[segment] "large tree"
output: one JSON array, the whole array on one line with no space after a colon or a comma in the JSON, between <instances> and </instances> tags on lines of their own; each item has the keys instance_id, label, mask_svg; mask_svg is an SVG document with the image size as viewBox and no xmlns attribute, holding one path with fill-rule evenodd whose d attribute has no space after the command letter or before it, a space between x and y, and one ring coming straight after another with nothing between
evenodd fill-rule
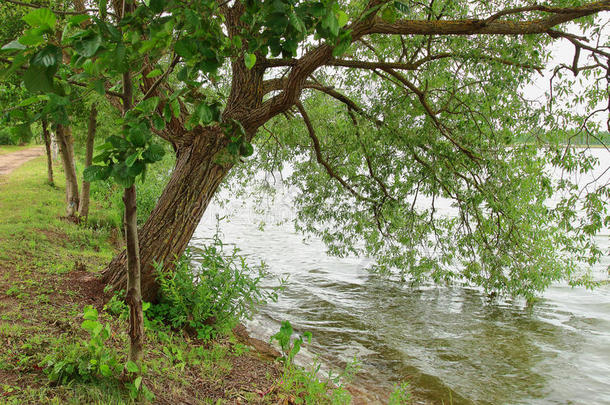
<instances>
[{"instance_id":1,"label":"large tree","mask_svg":"<svg viewBox=\"0 0 610 405\"><path fill-rule=\"evenodd\" d=\"M26 32L19 43L9 44L5 50L18 52L12 64L36 70L51 83L84 86L106 94L110 102L121 108L121 76L132 69L136 104L157 113L145 127L170 143L176 154L176 166L159 202L140 231L143 298L153 300L157 291L152 263L170 264L184 250L216 190L232 169L256 166L271 167L290 161L292 183L302 189L297 201L300 228L321 235L335 254L364 253L375 255L381 268L398 269L416 280L448 281L460 278L489 289L529 295L555 280L588 283L586 275L575 272L581 262L595 259L599 252L589 239L605 220L606 188L598 187L585 193L584 205L579 205L571 182L552 183L545 168L552 164L568 171L586 170L593 164L590 158L563 146L576 132L596 133L602 115L608 113L609 44L602 27L610 1L589 2L556 0L543 4L519 1L311 1L117 0L48 4L66 27L62 39L30 40L38 33ZM552 61L548 49L557 40L574 48L575 56L571 65L557 65L549 99L541 104L527 99L521 88ZM116 256L104 273L105 282L125 287L126 253ZM51 56L53 72L38 62L60 47L71 56L69 64ZM587 88L579 95L565 73L589 79ZM437 207L439 201L452 200L455 216L439 215ZM558 188L568 193L551 205L547 200ZM253 142L260 150L246 165L241 159L251 155ZM278 128L279 116L293 121ZM585 216L577 217L574 210L584 207ZM582 113L572 103L585 105Z\"/></svg>"}]
</instances>

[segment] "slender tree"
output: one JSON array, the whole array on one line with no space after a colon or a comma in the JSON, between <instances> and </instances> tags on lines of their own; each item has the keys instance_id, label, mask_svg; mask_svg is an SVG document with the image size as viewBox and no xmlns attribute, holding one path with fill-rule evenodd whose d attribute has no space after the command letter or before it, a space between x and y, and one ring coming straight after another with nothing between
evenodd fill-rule
<instances>
[{"instance_id":1,"label":"slender tree","mask_svg":"<svg viewBox=\"0 0 610 405\"><path fill-rule=\"evenodd\" d=\"M43 135L45 146L47 161L47 166L48 182L50 185L54 185L53 170L53 162L51 148L51 143L50 134L48 130L48 123L46 119L42 119L42 127Z\"/></svg>"},{"instance_id":2,"label":"slender tree","mask_svg":"<svg viewBox=\"0 0 610 405\"><path fill-rule=\"evenodd\" d=\"M96 105L92 104L90 111L88 122L87 133L85 157L85 169L92 165L93 154L95 138L97 127L97 117L98 113ZM78 216L86 221L89 212L90 192L90 182L83 180L82 184Z\"/></svg>"}]
</instances>

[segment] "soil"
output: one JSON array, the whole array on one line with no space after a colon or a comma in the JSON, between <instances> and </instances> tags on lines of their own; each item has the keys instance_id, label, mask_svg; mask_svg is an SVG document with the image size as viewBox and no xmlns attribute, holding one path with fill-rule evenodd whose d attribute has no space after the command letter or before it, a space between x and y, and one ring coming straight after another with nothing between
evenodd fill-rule
<instances>
[{"instance_id":1,"label":"soil","mask_svg":"<svg viewBox=\"0 0 610 405\"><path fill-rule=\"evenodd\" d=\"M44 146L36 146L29 149L22 150L7 154L0 155L0 176L7 175L22 164L26 162L44 154Z\"/></svg>"}]
</instances>

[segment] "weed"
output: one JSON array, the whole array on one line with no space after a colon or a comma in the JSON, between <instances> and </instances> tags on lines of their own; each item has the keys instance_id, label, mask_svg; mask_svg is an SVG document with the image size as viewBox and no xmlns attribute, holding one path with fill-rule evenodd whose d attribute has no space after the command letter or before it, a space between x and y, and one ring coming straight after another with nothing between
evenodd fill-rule
<instances>
[{"instance_id":1,"label":"weed","mask_svg":"<svg viewBox=\"0 0 610 405\"><path fill-rule=\"evenodd\" d=\"M206 340L214 337L220 332L228 332L242 318L250 316L257 306L277 297L277 292L282 286L269 290L262 289L259 284L267 272L264 264L251 268L236 248L231 254L225 254L223 244L216 234L211 244L204 247L199 258L200 264L198 269L191 265L191 255L188 251L182 258L175 263L175 270L171 271L164 269L161 265L157 265L158 280L160 287L160 301L150 309L150 318L169 325L176 330L185 328L196 332L198 338Z\"/></svg>"},{"instance_id":2,"label":"weed","mask_svg":"<svg viewBox=\"0 0 610 405\"><path fill-rule=\"evenodd\" d=\"M46 356L40 366L44 367L50 381L63 384L73 380L92 381L101 377L109 378L123 369L116 353L105 345L105 341L110 337L111 333L110 325L101 323L98 319L98 311L94 308L88 305L84 310L83 321L80 327L89 333L89 340L83 342L77 341L71 344L58 347L57 351Z\"/></svg>"},{"instance_id":3,"label":"weed","mask_svg":"<svg viewBox=\"0 0 610 405\"><path fill-rule=\"evenodd\" d=\"M407 404L412 402L412 395L410 389L409 382L402 382L401 384L397 384L394 386L394 390L390 396L389 400L388 405L400 405Z\"/></svg>"}]
</instances>

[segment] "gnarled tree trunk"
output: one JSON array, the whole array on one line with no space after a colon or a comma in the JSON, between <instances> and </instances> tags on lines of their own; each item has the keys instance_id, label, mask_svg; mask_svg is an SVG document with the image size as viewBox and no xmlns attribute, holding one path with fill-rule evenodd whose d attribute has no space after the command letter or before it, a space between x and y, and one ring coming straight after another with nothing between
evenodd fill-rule
<instances>
[{"instance_id":1,"label":"gnarled tree trunk","mask_svg":"<svg viewBox=\"0 0 610 405\"><path fill-rule=\"evenodd\" d=\"M74 160L73 139L69 128L58 123L56 131L56 135L62 159L66 180L66 189L67 217L75 217L79 206L79 199L78 184Z\"/></svg>"},{"instance_id":2,"label":"gnarled tree trunk","mask_svg":"<svg viewBox=\"0 0 610 405\"><path fill-rule=\"evenodd\" d=\"M213 195L231 167L231 163L219 164L218 153L226 144L226 139L221 129L217 126L202 128L199 133L193 134L191 142L178 146L176 165L171 177L150 217L139 231L139 244L140 250L142 298L146 301L155 301L158 290L153 263L161 263L165 266L172 266L177 256L183 253ZM112 284L116 290L126 289L126 252L117 255L103 272L103 281L107 284Z\"/></svg>"},{"instance_id":3,"label":"gnarled tree trunk","mask_svg":"<svg viewBox=\"0 0 610 405\"><path fill-rule=\"evenodd\" d=\"M88 131L86 145L85 168L91 166L92 162L94 142L95 138L97 123L96 124L97 114L97 110L94 103L91 107L88 125ZM79 208L79 217L86 219L88 216L90 197L89 199L90 191L90 183L84 180L83 180L82 184Z\"/></svg>"}]
</instances>

